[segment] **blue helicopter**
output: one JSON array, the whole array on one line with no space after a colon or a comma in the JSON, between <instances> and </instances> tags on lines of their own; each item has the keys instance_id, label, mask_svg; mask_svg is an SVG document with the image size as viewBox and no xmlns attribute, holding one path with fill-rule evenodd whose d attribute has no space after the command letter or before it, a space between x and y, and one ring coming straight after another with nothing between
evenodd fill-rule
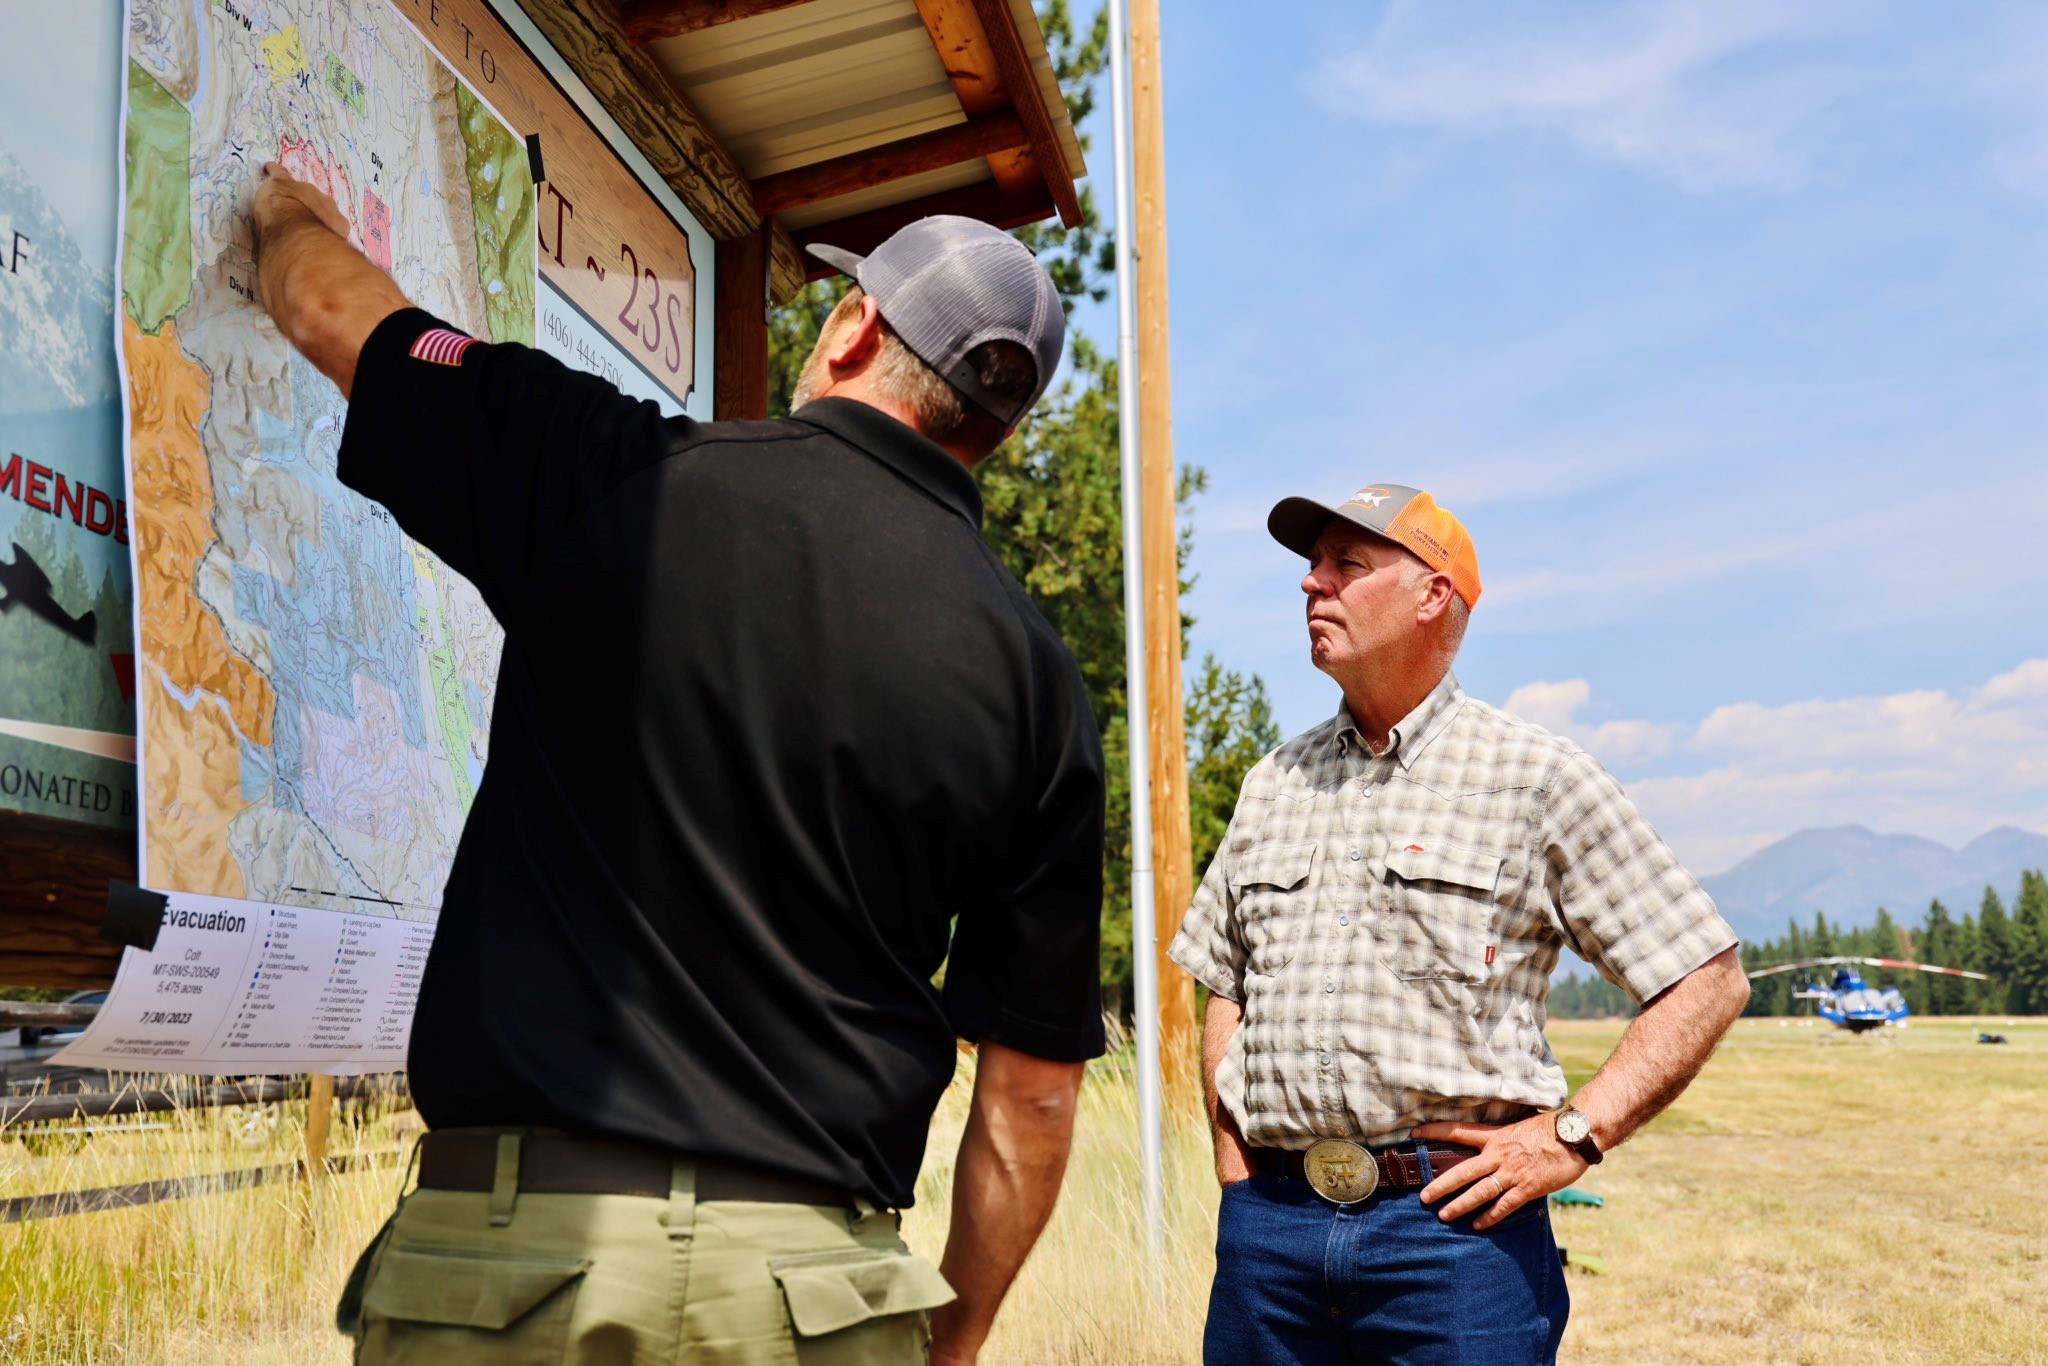
<instances>
[{"instance_id":1,"label":"blue helicopter","mask_svg":"<svg viewBox=\"0 0 2048 1366\"><path fill-rule=\"evenodd\" d=\"M1942 966L1873 957L1831 956L1806 959L1750 971L1747 976L1753 979L1823 966L1835 967L1831 983L1824 986L1814 977L1793 993L1795 999L1815 1000L1817 1016L1838 1027L1859 1033L1902 1021L1912 1012L1896 987L1878 988L1870 986L1851 965L1918 971L1977 980L1988 980L1988 974Z\"/></svg>"}]
</instances>

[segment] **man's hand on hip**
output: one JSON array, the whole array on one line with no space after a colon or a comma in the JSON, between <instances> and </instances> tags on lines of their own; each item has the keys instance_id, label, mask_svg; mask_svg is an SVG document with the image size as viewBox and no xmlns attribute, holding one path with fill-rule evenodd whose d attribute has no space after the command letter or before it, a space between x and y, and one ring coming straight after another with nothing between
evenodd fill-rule
<instances>
[{"instance_id":1,"label":"man's hand on hip","mask_svg":"<svg viewBox=\"0 0 2048 1366\"><path fill-rule=\"evenodd\" d=\"M1557 1138L1554 1114L1546 1112L1507 1126L1449 1122L1420 1125L1412 1131L1411 1138L1456 1143L1478 1148L1478 1154L1437 1177L1421 1193L1424 1204L1431 1204L1454 1192L1463 1191L1438 1212L1445 1223L1482 1210L1472 1227L1486 1230L1523 1207L1573 1183L1589 1168L1587 1161Z\"/></svg>"},{"instance_id":2,"label":"man's hand on hip","mask_svg":"<svg viewBox=\"0 0 2048 1366\"><path fill-rule=\"evenodd\" d=\"M1219 994L1212 994L1206 1007L1202 1045L1202 1073L1205 1109L1211 1121L1214 1146L1216 1175L1220 1187L1226 1187L1253 1175L1252 1151L1231 1114L1221 1101L1216 1080L1218 1069L1243 1019L1243 1006Z\"/></svg>"}]
</instances>

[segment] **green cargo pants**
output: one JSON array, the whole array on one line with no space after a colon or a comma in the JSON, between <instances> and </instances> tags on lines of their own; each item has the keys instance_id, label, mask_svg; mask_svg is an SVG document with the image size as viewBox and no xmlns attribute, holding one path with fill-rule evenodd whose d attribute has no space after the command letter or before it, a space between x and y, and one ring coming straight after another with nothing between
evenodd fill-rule
<instances>
[{"instance_id":1,"label":"green cargo pants","mask_svg":"<svg viewBox=\"0 0 2048 1366\"><path fill-rule=\"evenodd\" d=\"M408 1194L361 1260L338 1309L339 1326L357 1338L357 1362L443 1366L645 1362L805 1366L925 1362L929 1335L926 1312L955 1298L936 1268L906 1249L895 1213L818 1206L695 1199L693 1163L676 1161L668 1198L517 1192L518 1151L510 1134L501 1136L496 1187L490 1193L420 1189Z\"/></svg>"}]
</instances>

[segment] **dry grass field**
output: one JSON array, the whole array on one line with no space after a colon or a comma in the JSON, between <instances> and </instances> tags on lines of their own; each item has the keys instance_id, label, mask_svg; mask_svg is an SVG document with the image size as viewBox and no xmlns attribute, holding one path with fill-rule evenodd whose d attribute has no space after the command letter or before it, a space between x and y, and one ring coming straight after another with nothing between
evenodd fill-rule
<instances>
[{"instance_id":1,"label":"dry grass field","mask_svg":"<svg viewBox=\"0 0 2048 1366\"><path fill-rule=\"evenodd\" d=\"M2048 1363L2048 1021L1992 1022L2013 1041L2005 1048L1976 1046L1974 1021L1914 1021L1909 1028L1859 1039L1815 1026L1744 1020L1687 1097L1586 1181L1607 1207L1556 1211L1560 1240L1606 1261L1608 1275L1572 1275L1575 1308L1564 1356L1574 1362ZM328 1178L312 1190L289 1184L0 1228L0 1361L314 1364L347 1361L346 1345L326 1327L335 1292L358 1247L387 1212L400 1175L392 1167ZM1134 1090L1128 1070L1107 1062L1090 1076L1082 1137L1059 1212L1012 1299L986 1361L1008 1363L1186 1362L1195 1359L1215 1231L1205 1137L1186 1125L1169 1142L1169 1245L1156 1269L1147 1257L1137 1215ZM260 1165L292 1158L301 1117L288 1112L273 1130L215 1114L172 1119L164 1129L100 1132L82 1140L0 1138L0 1194L17 1195ZM934 1255L943 1236L949 1160L963 1112L959 1086L936 1123L919 1205L906 1222L911 1242ZM1619 1023L1555 1024L1551 1037L1576 1081L1592 1071L1619 1035ZM337 1127L334 1151L389 1148L403 1140L403 1117Z\"/></svg>"}]
</instances>

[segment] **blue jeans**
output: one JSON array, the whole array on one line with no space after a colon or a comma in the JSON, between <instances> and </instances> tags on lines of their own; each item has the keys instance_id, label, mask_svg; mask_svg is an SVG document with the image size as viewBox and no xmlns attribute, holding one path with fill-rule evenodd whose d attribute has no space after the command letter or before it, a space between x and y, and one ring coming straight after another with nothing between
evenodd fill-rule
<instances>
[{"instance_id":1,"label":"blue jeans","mask_svg":"<svg viewBox=\"0 0 2048 1366\"><path fill-rule=\"evenodd\" d=\"M1327 1203L1303 1180L1260 1176L1225 1187L1221 1199L1215 1276L1204 1341L1204 1360L1211 1366L1264 1366L1268 1363L1400 1363L1404 1366L1518 1366L1553 1362L1568 1318L1569 1297L1550 1227L1547 1200L1535 1201L1490 1230L1475 1231L1469 1217L1445 1225L1415 1191L1383 1191L1347 1209Z\"/></svg>"}]
</instances>

